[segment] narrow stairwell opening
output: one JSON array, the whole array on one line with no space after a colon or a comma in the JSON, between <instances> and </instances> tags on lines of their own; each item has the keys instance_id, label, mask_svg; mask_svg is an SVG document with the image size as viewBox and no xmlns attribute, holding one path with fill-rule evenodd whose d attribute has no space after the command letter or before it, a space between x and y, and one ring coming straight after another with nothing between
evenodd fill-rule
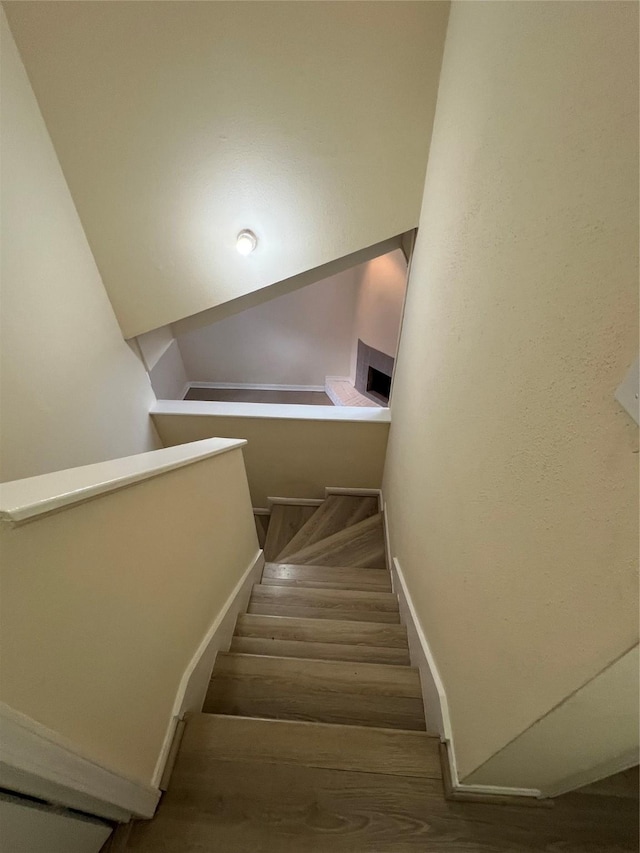
<instances>
[{"instance_id":1,"label":"narrow stairwell opening","mask_svg":"<svg viewBox=\"0 0 640 853\"><path fill-rule=\"evenodd\" d=\"M280 295L276 285L271 299L265 291L261 303L217 317L193 328L178 324L157 347L163 331L158 329L137 339L144 354L152 351L148 366L150 378L158 399L217 404L229 407L257 404L376 409L388 407L393 369L398 344L407 283L407 262L402 248L397 248ZM369 365L373 373L367 379Z\"/></svg>"}]
</instances>

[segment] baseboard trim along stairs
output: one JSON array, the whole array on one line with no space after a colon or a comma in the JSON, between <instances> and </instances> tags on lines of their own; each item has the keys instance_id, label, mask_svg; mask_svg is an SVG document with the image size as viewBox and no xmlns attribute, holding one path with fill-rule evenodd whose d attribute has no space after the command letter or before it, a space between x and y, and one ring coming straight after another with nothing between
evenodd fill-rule
<instances>
[{"instance_id":1,"label":"baseboard trim along stairs","mask_svg":"<svg viewBox=\"0 0 640 853\"><path fill-rule=\"evenodd\" d=\"M384 520L388 564L391 568L392 586L399 599L399 608L403 624L407 627L408 641L411 661L420 673L427 728L438 735L442 741L441 754L446 798L461 801L500 804L522 804L548 807L554 805L552 800L542 798L541 790L530 788L516 788L481 785L465 785L459 781L452 728L446 691L424 629L419 619L398 558L392 557L385 505Z\"/></svg>"},{"instance_id":2,"label":"baseboard trim along stairs","mask_svg":"<svg viewBox=\"0 0 640 853\"><path fill-rule=\"evenodd\" d=\"M246 569L219 613L207 631L187 667L179 685L163 746L154 773L152 783L159 788L165 789L171 768L170 759L175 759L175 744L180 724L186 714L201 709L208 687L211 672L219 651L225 651L229 648L238 614L245 610L254 585L261 575L264 565L264 554L260 550Z\"/></svg>"}]
</instances>

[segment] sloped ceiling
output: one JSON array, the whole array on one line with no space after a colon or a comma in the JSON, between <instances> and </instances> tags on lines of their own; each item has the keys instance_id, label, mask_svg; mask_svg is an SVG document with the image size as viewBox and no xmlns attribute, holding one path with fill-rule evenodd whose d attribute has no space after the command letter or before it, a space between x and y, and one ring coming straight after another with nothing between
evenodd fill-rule
<instances>
[{"instance_id":1,"label":"sloped ceiling","mask_svg":"<svg viewBox=\"0 0 640 853\"><path fill-rule=\"evenodd\" d=\"M449 3L423 2L60 2L10 2L3 4L123 333L130 337L211 308L413 228L418 221ZM235 251L235 237L242 228L251 228L260 239L255 253L244 258Z\"/></svg>"}]
</instances>

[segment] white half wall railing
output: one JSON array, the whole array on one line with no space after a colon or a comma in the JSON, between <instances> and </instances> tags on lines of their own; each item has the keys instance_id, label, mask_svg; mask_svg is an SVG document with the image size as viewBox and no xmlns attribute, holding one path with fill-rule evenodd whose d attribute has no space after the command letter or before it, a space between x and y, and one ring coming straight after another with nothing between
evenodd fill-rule
<instances>
[{"instance_id":1,"label":"white half wall railing","mask_svg":"<svg viewBox=\"0 0 640 853\"><path fill-rule=\"evenodd\" d=\"M243 609L264 562L256 534L243 457L244 439L209 438L191 443L0 485L0 552L2 675L0 682L0 786L115 820L152 816L158 801L163 774L179 720L189 711L200 710L218 649L228 649L237 613Z\"/></svg>"},{"instance_id":2,"label":"white half wall railing","mask_svg":"<svg viewBox=\"0 0 640 853\"><path fill-rule=\"evenodd\" d=\"M389 409L379 408L199 401L158 400L151 408L152 419L164 446L174 446L212 436L232 436L246 439L245 461L254 507L265 506L269 495L304 498L322 498L327 481L341 487L380 488L391 418Z\"/></svg>"}]
</instances>

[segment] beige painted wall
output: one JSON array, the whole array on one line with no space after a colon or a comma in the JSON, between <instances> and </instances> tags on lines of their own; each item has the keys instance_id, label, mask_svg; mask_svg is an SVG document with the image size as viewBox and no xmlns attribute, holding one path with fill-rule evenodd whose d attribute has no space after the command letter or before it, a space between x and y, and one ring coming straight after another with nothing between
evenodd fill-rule
<instances>
[{"instance_id":1,"label":"beige painted wall","mask_svg":"<svg viewBox=\"0 0 640 853\"><path fill-rule=\"evenodd\" d=\"M268 3L7 3L7 12L110 297L127 338L209 308L403 232L417 225L449 3L370 2ZM242 228L252 228L260 240L257 250L247 259L236 254L235 237Z\"/></svg>"},{"instance_id":2,"label":"beige painted wall","mask_svg":"<svg viewBox=\"0 0 640 853\"><path fill-rule=\"evenodd\" d=\"M417 247L414 255L395 384L384 488L388 504L393 554L398 555L447 692L461 780L637 641L638 483L638 429L614 399L614 391L637 353L638 115L638 6L630 3L483 3L455 3L451 11Z\"/></svg>"},{"instance_id":3,"label":"beige painted wall","mask_svg":"<svg viewBox=\"0 0 640 853\"><path fill-rule=\"evenodd\" d=\"M150 783L163 744L181 678L204 637L243 574L256 556L258 546L241 450L232 450L19 526L0 525L0 546L2 551L0 636L3 652L0 700L72 741L85 756L131 778Z\"/></svg>"},{"instance_id":4,"label":"beige painted wall","mask_svg":"<svg viewBox=\"0 0 640 853\"><path fill-rule=\"evenodd\" d=\"M210 437L246 438L249 444L243 449L253 506L266 507L268 496L324 498L324 486L380 488L389 428L389 423L306 421L280 419L182 415L153 415L155 423L166 447Z\"/></svg>"},{"instance_id":5,"label":"beige painted wall","mask_svg":"<svg viewBox=\"0 0 640 853\"><path fill-rule=\"evenodd\" d=\"M638 721L639 669L640 660L637 645L556 707L470 775L466 781L470 784L506 785L518 787L525 778L528 784L545 792L552 792L557 785L569 777L576 786L596 779L578 777L594 768L604 767L612 759L627 757L628 767L638 763L639 731ZM615 771L609 766L610 774Z\"/></svg>"},{"instance_id":6,"label":"beige painted wall","mask_svg":"<svg viewBox=\"0 0 640 853\"><path fill-rule=\"evenodd\" d=\"M399 338L407 280L407 266L402 250L398 250L370 261L361 268L360 281L354 326L354 344L352 350L351 375L354 379L357 354L357 339L362 340L366 344L395 358Z\"/></svg>"},{"instance_id":7,"label":"beige painted wall","mask_svg":"<svg viewBox=\"0 0 640 853\"><path fill-rule=\"evenodd\" d=\"M0 477L5 481L153 449L159 443L147 412L154 398L143 366L135 353L124 342L23 67L3 14L0 10L2 55L1 190L2 254L0 407L1 411Z\"/></svg>"},{"instance_id":8,"label":"beige painted wall","mask_svg":"<svg viewBox=\"0 0 640 853\"><path fill-rule=\"evenodd\" d=\"M260 305L211 325L177 336L189 379L197 381L324 386L326 375L349 375L356 302L358 295L360 266Z\"/></svg>"}]
</instances>

